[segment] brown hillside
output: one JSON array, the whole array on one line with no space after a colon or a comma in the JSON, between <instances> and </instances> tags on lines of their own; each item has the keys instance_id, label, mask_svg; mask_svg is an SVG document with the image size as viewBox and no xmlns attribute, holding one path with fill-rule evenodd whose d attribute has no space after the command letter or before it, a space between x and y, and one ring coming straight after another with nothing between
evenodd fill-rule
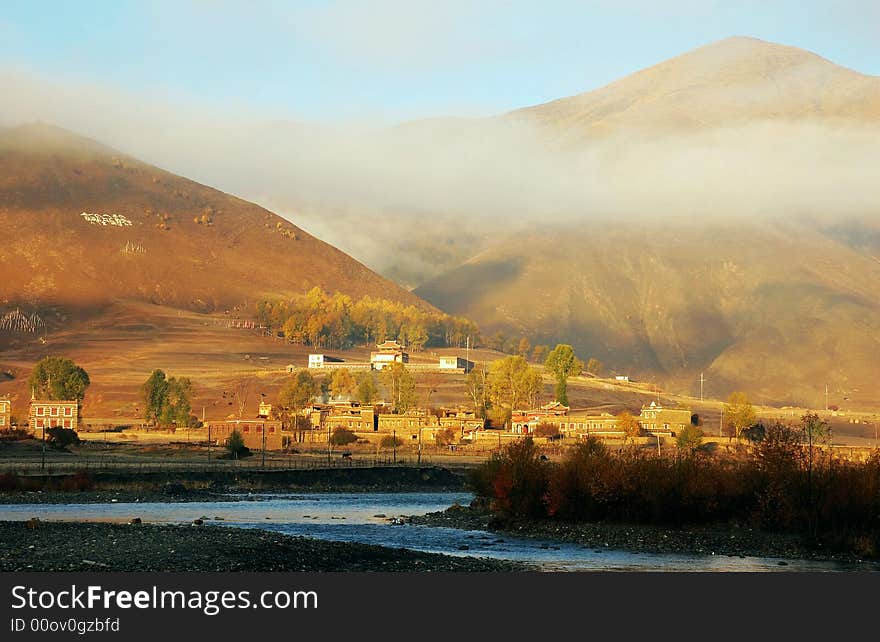
<instances>
[{"instance_id":1,"label":"brown hillside","mask_svg":"<svg viewBox=\"0 0 880 642\"><path fill-rule=\"evenodd\" d=\"M267 295L301 293L314 286L358 296L367 294L419 305L426 304L338 250L261 207L146 164L64 130L47 125L37 124L0 130L0 226L5 231L0 248L0 311L18 305L86 308L103 305L114 299L131 299L204 312L228 309ZM101 215L120 215L131 223L122 226L93 224L80 215L84 212Z\"/></svg>"},{"instance_id":2,"label":"brown hillside","mask_svg":"<svg viewBox=\"0 0 880 642\"><path fill-rule=\"evenodd\" d=\"M747 389L762 401L822 406L826 382L837 405L876 405L880 398L875 382L880 380L880 254L853 248L810 229L796 226L635 227L620 225L599 230L584 227L546 230L495 247L416 291L442 308L479 320L485 334L499 330L512 337L529 336L533 343L571 342L583 357L596 356L614 371L651 381L688 394L697 394L699 372L705 372L711 393L719 396L733 389Z\"/></svg>"},{"instance_id":3,"label":"brown hillside","mask_svg":"<svg viewBox=\"0 0 880 642\"><path fill-rule=\"evenodd\" d=\"M695 212L672 211L659 200L653 210L651 192L643 194L643 211L619 219L588 211L564 224L546 225L501 241L487 239L483 253L415 290L419 295L453 313L467 314L487 332L501 330L511 336L525 335L537 342L570 341L584 357L597 356L615 371L670 385L688 394L697 394L699 372L705 372L712 395L744 388L763 401L824 405L824 385L829 384L831 403L843 406L880 404L880 364L875 357L880 349L880 232L877 201L862 187L853 206L848 182L865 171L856 155L848 169L842 159L835 188L822 195L821 213L809 216L774 200L772 188L754 202L698 202ZM769 135L778 124L809 123L824 154L831 150L846 160L845 142L824 136L848 124L865 133L880 127L880 79L840 67L810 52L749 38L730 38L668 60L594 91L509 113L505 118L539 124L558 145L587 149L596 141L614 141L614 152L638 154L638 144L650 139L664 152L688 141L688 136L758 124ZM743 146L742 154L752 153L752 168L730 167L730 180L748 195L747 170L784 177L786 168L764 158L760 147ZM698 164L665 175L686 190L701 176ZM826 167L818 153L813 160L818 173ZM712 146L695 159L712 160ZM655 171L648 161L639 171Z\"/></svg>"}]
</instances>

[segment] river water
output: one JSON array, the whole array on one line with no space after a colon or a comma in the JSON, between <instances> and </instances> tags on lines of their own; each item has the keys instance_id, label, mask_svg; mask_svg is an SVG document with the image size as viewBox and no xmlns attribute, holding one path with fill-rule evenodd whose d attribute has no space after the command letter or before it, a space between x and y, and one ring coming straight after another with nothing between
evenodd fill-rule
<instances>
[{"instance_id":1,"label":"river water","mask_svg":"<svg viewBox=\"0 0 880 642\"><path fill-rule=\"evenodd\" d=\"M468 504L473 496L465 493L305 493L278 495L261 495L228 502L116 503L98 504L20 504L0 505L0 520L27 520L34 516L51 521L127 521L134 517L153 523L187 523L197 518L208 518L210 523L230 527L254 528L333 541L357 542L447 554L497 558L526 562L548 571L822 571L877 570L877 565L860 565L804 560L783 560L771 558L686 554L653 554L590 548L574 544L503 536L487 532L441 527L390 524L389 518L440 511L455 503Z\"/></svg>"}]
</instances>

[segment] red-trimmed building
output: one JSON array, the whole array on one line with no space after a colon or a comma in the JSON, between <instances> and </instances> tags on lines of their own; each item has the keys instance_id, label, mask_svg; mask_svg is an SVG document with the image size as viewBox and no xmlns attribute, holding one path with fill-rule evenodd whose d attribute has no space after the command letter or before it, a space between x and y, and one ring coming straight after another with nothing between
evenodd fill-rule
<instances>
[{"instance_id":1,"label":"red-trimmed building","mask_svg":"<svg viewBox=\"0 0 880 642\"><path fill-rule=\"evenodd\" d=\"M389 340L377 345L377 351L371 352L370 362L372 367L377 370L380 370L386 366L396 362L403 363L408 363L409 359L409 354L405 351L405 347L396 341Z\"/></svg>"},{"instance_id":2,"label":"red-trimmed building","mask_svg":"<svg viewBox=\"0 0 880 642\"><path fill-rule=\"evenodd\" d=\"M61 427L76 430L79 422L79 402L74 400L40 400L32 399L30 403L29 418L30 429L36 434L41 435L43 430L54 427Z\"/></svg>"}]
</instances>

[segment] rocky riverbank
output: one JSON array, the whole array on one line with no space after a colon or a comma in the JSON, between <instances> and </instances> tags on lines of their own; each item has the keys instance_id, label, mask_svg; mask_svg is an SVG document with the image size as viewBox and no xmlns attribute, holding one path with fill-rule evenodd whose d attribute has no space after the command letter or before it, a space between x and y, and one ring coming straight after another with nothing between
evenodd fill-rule
<instances>
[{"instance_id":1,"label":"rocky riverbank","mask_svg":"<svg viewBox=\"0 0 880 642\"><path fill-rule=\"evenodd\" d=\"M76 523L32 522L0 522L0 572L45 571L256 571L382 572L393 571L444 572L522 571L529 569L522 564L481 558L457 557L361 544L334 542L290 536L253 529L234 528L205 523L191 526L143 524Z\"/></svg>"},{"instance_id":2,"label":"rocky riverbank","mask_svg":"<svg viewBox=\"0 0 880 642\"><path fill-rule=\"evenodd\" d=\"M465 490L465 482L462 476L440 467L368 467L358 468L267 471L184 471L172 473L103 472L37 476L0 475L0 504L41 503L46 504L73 503L222 501L260 499L269 493L326 492L440 492Z\"/></svg>"},{"instance_id":3,"label":"rocky riverbank","mask_svg":"<svg viewBox=\"0 0 880 642\"><path fill-rule=\"evenodd\" d=\"M808 543L796 535L780 533L768 533L752 528L733 525L703 526L689 526L685 529L681 528L626 524L594 523L577 524L551 521L511 520L501 518L479 507L455 505L444 511L408 518L408 523L487 531L504 535L573 543L598 550L611 549L646 553L723 555L727 556L827 560L856 563L864 561L852 553L830 551Z\"/></svg>"}]
</instances>

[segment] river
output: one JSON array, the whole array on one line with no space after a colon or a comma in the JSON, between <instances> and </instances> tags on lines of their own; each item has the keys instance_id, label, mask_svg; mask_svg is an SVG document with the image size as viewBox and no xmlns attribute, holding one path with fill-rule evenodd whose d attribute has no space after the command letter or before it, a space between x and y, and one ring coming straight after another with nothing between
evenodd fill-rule
<instances>
[{"instance_id":1,"label":"river","mask_svg":"<svg viewBox=\"0 0 880 642\"><path fill-rule=\"evenodd\" d=\"M303 493L266 495L225 502L113 503L99 504L18 504L0 505L0 520L27 520L34 516L51 521L127 521L134 517L157 523L190 523L194 518L207 517L210 523L229 527L254 528L333 541L357 542L447 554L498 558L531 563L546 571L824 571L876 570L875 566L857 566L834 562L805 560L783 560L772 558L685 554L652 554L593 548L558 542L502 536L493 533L452 528L389 523L390 518L439 511L455 503L468 504L473 497L466 493Z\"/></svg>"}]
</instances>

